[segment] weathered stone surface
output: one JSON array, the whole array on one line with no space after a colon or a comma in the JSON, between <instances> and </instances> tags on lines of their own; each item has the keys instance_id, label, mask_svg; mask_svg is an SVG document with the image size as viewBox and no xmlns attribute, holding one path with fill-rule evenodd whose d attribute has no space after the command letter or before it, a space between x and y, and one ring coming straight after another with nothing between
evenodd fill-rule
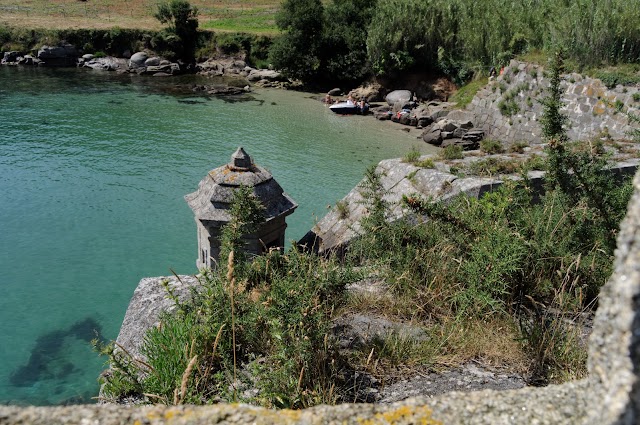
<instances>
[{"instance_id":1,"label":"weathered stone surface","mask_svg":"<svg viewBox=\"0 0 640 425\"><path fill-rule=\"evenodd\" d=\"M134 68L144 67L145 66L145 62L148 58L148 55L144 52L137 52L132 55L129 61L129 67Z\"/></svg>"},{"instance_id":2,"label":"weathered stone surface","mask_svg":"<svg viewBox=\"0 0 640 425\"><path fill-rule=\"evenodd\" d=\"M37 57L44 65L51 66L70 66L75 65L75 62L79 55L77 49L72 45L67 43L56 46L50 46L44 45L38 50Z\"/></svg>"},{"instance_id":3,"label":"weathered stone surface","mask_svg":"<svg viewBox=\"0 0 640 425\"><path fill-rule=\"evenodd\" d=\"M542 143L540 121L543 110L542 104L536 101L547 95L549 80L544 76L541 66L512 61L503 74L481 89L463 112L471 114L473 123L485 131L486 137L508 142L524 141L532 143ZM626 139L631 128L625 113L620 113L619 109L626 111L637 112L640 105L632 98L640 92L640 87L632 86L609 89L599 80L581 76L577 74L563 75L561 87L564 92L562 99L564 105L563 112L566 113L572 125L567 128L568 137L573 140L582 140L596 137L605 132L615 139ZM517 112L512 115L503 115L497 105L508 95L517 105Z\"/></svg>"},{"instance_id":4,"label":"weathered stone surface","mask_svg":"<svg viewBox=\"0 0 640 425\"><path fill-rule=\"evenodd\" d=\"M422 328L404 323L397 323L381 317L375 317L359 314L351 314L349 315L340 317L335 320L332 326L332 332L337 339L340 348L347 348L352 349L363 345L370 344L377 338L382 339L394 334L404 338L411 338L417 341L425 340L428 337Z\"/></svg>"},{"instance_id":5,"label":"weathered stone surface","mask_svg":"<svg viewBox=\"0 0 640 425\"><path fill-rule=\"evenodd\" d=\"M441 129L432 126L432 127L427 129L423 132L421 136L424 142L437 146L441 145L443 140L442 133Z\"/></svg>"},{"instance_id":6,"label":"weathered stone surface","mask_svg":"<svg viewBox=\"0 0 640 425\"><path fill-rule=\"evenodd\" d=\"M144 61L144 66L148 66L146 67L153 66L159 66L161 62L161 58L157 57L150 57Z\"/></svg>"},{"instance_id":7,"label":"weathered stone surface","mask_svg":"<svg viewBox=\"0 0 640 425\"><path fill-rule=\"evenodd\" d=\"M404 378L380 389L378 403L389 403L401 401L414 397L431 397L449 393L453 391L470 392L488 389L493 390L510 390L524 388L526 384L525 379L520 375L513 373L507 373L496 370L491 370L473 363L467 363L462 366L439 372L426 371L409 378Z\"/></svg>"},{"instance_id":8,"label":"weathered stone surface","mask_svg":"<svg viewBox=\"0 0 640 425\"><path fill-rule=\"evenodd\" d=\"M199 285L198 280L192 276L170 276L168 277L159 277L143 278L139 283L131 299L116 341L128 352L136 358L144 360L144 357L140 351L145 333L149 328L159 325L159 317L162 312L168 312L175 309L175 302L169 298L164 285L165 282L177 297L182 301L189 299L193 290L197 290Z\"/></svg>"},{"instance_id":9,"label":"weathered stone surface","mask_svg":"<svg viewBox=\"0 0 640 425\"><path fill-rule=\"evenodd\" d=\"M395 90L386 95L385 99L388 105L392 106L398 104L408 103L411 99L412 93L408 90Z\"/></svg>"},{"instance_id":10,"label":"weathered stone surface","mask_svg":"<svg viewBox=\"0 0 640 425\"><path fill-rule=\"evenodd\" d=\"M254 69L249 74L247 77L248 80L253 82L262 80L273 81L283 81L287 79L280 73L274 70Z\"/></svg>"},{"instance_id":11,"label":"weathered stone surface","mask_svg":"<svg viewBox=\"0 0 640 425\"><path fill-rule=\"evenodd\" d=\"M83 63L83 66L97 70L109 71L124 70L126 69L126 60L112 57L106 57L102 58L93 58Z\"/></svg>"}]
</instances>

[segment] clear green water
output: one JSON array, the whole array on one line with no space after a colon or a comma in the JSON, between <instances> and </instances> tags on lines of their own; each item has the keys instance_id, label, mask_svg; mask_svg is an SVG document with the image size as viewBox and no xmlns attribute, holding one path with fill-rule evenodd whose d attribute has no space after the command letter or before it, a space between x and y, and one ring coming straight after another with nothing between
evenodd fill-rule
<instances>
[{"instance_id":1,"label":"clear green water","mask_svg":"<svg viewBox=\"0 0 640 425\"><path fill-rule=\"evenodd\" d=\"M289 219L288 239L300 239L326 211L327 206L344 196L360 179L366 167L385 158L402 156L414 145L426 151L428 147L395 126L365 117L339 117L303 92L265 91L254 94L255 100L233 103L184 95L175 85L192 81L173 79L133 78L106 73L2 67L0 77L0 403L45 405L89 401L98 393L97 377L105 361L94 354L88 342L96 332L108 340L116 337L132 293L141 277L168 275L172 269L181 274L195 273L196 246L195 223L182 196L195 190L204 173L227 162L235 148L242 144L258 163L269 169L285 190L301 205Z\"/></svg>"}]
</instances>

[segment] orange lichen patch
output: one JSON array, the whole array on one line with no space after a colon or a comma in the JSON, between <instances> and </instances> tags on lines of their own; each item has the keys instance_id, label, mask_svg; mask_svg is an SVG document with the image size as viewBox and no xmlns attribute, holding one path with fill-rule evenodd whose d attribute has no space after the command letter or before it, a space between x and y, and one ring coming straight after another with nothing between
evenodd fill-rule
<instances>
[{"instance_id":1,"label":"orange lichen patch","mask_svg":"<svg viewBox=\"0 0 640 425\"><path fill-rule=\"evenodd\" d=\"M285 410L274 411L275 415L276 418L281 421L286 418L286 420L294 422L298 422L301 418L301 412L300 410L296 410L284 409Z\"/></svg>"},{"instance_id":2,"label":"orange lichen patch","mask_svg":"<svg viewBox=\"0 0 640 425\"><path fill-rule=\"evenodd\" d=\"M173 418L178 415L181 415L182 412L180 412L173 410L169 409L171 410L167 410L164 414L164 418L167 420L169 420Z\"/></svg>"},{"instance_id":3,"label":"orange lichen patch","mask_svg":"<svg viewBox=\"0 0 640 425\"><path fill-rule=\"evenodd\" d=\"M606 111L607 108L606 107L605 103L601 101L599 101L593 108L593 114L596 115L603 115Z\"/></svg>"},{"instance_id":4,"label":"orange lichen patch","mask_svg":"<svg viewBox=\"0 0 640 425\"><path fill-rule=\"evenodd\" d=\"M161 415L156 411L149 411L151 412L147 412L146 417L147 419L152 420L150 421L156 420L161 418Z\"/></svg>"},{"instance_id":5,"label":"orange lichen patch","mask_svg":"<svg viewBox=\"0 0 640 425\"><path fill-rule=\"evenodd\" d=\"M426 406L403 406L397 409L381 413L374 414L374 418L358 419L358 422L362 425L395 424L410 424L433 425L442 425L442 422L432 418L432 410Z\"/></svg>"}]
</instances>

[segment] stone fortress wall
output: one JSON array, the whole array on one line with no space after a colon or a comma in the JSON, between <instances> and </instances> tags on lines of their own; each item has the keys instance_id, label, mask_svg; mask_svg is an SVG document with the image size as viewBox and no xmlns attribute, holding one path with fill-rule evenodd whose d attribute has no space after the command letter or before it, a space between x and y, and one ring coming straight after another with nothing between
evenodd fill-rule
<instances>
[{"instance_id":1,"label":"stone fortress wall","mask_svg":"<svg viewBox=\"0 0 640 425\"><path fill-rule=\"evenodd\" d=\"M537 143L541 142L541 128L539 120L543 112L543 105L537 100L543 98L549 85L549 81L542 67L538 65L514 61L504 68L504 72L479 91L466 109L474 116L474 125L485 130L485 137L507 142L523 142ZM637 111L640 106L640 88L619 86L609 89L599 80L573 73L564 75L561 86L565 91L562 99L564 104L563 112L567 115L571 124L567 135L573 140L585 140L607 132L614 139L628 138L628 133L632 130L624 111Z\"/></svg>"}]
</instances>

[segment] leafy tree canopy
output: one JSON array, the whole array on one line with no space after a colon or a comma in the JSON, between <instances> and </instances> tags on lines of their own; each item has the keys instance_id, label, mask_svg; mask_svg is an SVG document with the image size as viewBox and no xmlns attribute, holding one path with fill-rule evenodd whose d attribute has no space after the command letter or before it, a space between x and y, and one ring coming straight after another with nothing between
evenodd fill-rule
<instances>
[{"instance_id":1,"label":"leafy tree canopy","mask_svg":"<svg viewBox=\"0 0 640 425\"><path fill-rule=\"evenodd\" d=\"M157 12L153 16L162 23L169 25L163 37L165 44L169 44L168 48L174 51L177 57L187 60L192 60L194 56L197 40L198 18L198 9L185 0L171 0L170 2L159 4Z\"/></svg>"}]
</instances>

